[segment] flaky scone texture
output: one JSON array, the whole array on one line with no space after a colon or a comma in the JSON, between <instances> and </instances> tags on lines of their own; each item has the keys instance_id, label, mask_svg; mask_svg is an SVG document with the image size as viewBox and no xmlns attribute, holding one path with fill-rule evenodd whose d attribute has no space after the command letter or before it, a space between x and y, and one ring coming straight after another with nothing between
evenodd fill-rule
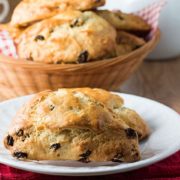
<instances>
[{"instance_id":1,"label":"flaky scone texture","mask_svg":"<svg viewBox=\"0 0 180 180\"><path fill-rule=\"evenodd\" d=\"M19 159L44 160L77 160L82 162L99 161L132 162L140 160L140 154L138 142L138 134L135 129L140 128L139 124L136 128L136 120L138 123L138 118L143 121L136 113L128 109L129 110L120 110L123 104L123 100L118 96L101 89L78 88L76 89L60 89L54 92L50 91L42 92L38 94L18 112L11 125L7 135L4 140L5 147L11 152L13 156ZM135 120L134 125L129 122L134 118ZM127 115L129 111L131 115Z\"/></svg>"},{"instance_id":2,"label":"flaky scone texture","mask_svg":"<svg viewBox=\"0 0 180 180\"><path fill-rule=\"evenodd\" d=\"M50 17L54 15L63 10L69 9L80 10L85 11L83 10L88 10L93 9L97 7L101 6L105 4L105 0L22 0L15 9L13 14L12 16L11 25L21 27L27 26L33 23Z\"/></svg>"},{"instance_id":3,"label":"flaky scone texture","mask_svg":"<svg viewBox=\"0 0 180 180\"><path fill-rule=\"evenodd\" d=\"M53 64L62 63L84 63L90 61L109 58L116 56L116 32L114 28L105 20L93 12L89 11L83 12L70 10L58 14L58 15L46 20L39 22L31 26L24 31L18 39L17 44L17 50L19 57L38 62L49 63L55 63Z\"/></svg>"}]
</instances>

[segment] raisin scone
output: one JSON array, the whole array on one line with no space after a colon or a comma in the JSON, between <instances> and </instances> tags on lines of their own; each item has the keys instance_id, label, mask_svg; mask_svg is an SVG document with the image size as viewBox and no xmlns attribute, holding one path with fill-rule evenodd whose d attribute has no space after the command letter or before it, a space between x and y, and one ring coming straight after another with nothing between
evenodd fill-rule
<instances>
[{"instance_id":1,"label":"raisin scone","mask_svg":"<svg viewBox=\"0 0 180 180\"><path fill-rule=\"evenodd\" d=\"M124 162L132 162L140 160L140 155L137 132L131 128L109 108L111 106L106 106L108 100L106 91L105 94L105 98L101 98L98 102L97 92L98 94L101 90L94 89L95 96L92 90L88 90L86 87L84 94L82 89L60 89L54 92L48 91L37 94L33 99L18 112L10 127L7 135L4 140L5 147L11 152L14 157L22 160L26 159L35 160L77 160L86 163L92 161L101 162L105 161ZM120 105L122 101L120 99L117 105ZM103 96L103 90L101 96Z\"/></svg>"},{"instance_id":2,"label":"raisin scone","mask_svg":"<svg viewBox=\"0 0 180 180\"><path fill-rule=\"evenodd\" d=\"M105 19L114 27L118 30L127 31L134 32L132 31L139 32L137 31L144 32L149 32L151 30L151 26L145 22L142 18L133 14L129 14L121 12L122 11L116 11L102 10L98 10L94 12L98 13L97 14Z\"/></svg>"},{"instance_id":3,"label":"raisin scone","mask_svg":"<svg viewBox=\"0 0 180 180\"><path fill-rule=\"evenodd\" d=\"M146 44L144 43L146 43L144 39L136 36L127 32L119 31L117 33L117 54L118 56L126 54L132 52L132 51L137 49L144 45Z\"/></svg>"},{"instance_id":4,"label":"raisin scone","mask_svg":"<svg viewBox=\"0 0 180 180\"><path fill-rule=\"evenodd\" d=\"M11 24L14 26L28 26L28 25L41 20L45 19L54 15L58 13L59 11L71 8L77 10L83 10L81 11L93 9L97 7L101 6L105 4L105 0L22 0L15 9L13 14L12 17Z\"/></svg>"},{"instance_id":5,"label":"raisin scone","mask_svg":"<svg viewBox=\"0 0 180 180\"><path fill-rule=\"evenodd\" d=\"M18 39L17 47L17 51L20 58L24 58L28 60L47 63L84 63L90 61L109 58L116 56L116 38L117 34L114 28L107 22L105 20L94 13L89 11L84 12L76 11L69 10L51 18L37 23L31 26L24 31Z\"/></svg>"}]
</instances>

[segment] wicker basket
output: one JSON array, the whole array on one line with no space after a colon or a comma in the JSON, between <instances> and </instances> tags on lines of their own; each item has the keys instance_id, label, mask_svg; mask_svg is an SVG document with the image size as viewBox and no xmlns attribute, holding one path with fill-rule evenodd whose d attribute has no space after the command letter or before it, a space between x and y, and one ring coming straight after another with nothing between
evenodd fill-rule
<instances>
[{"instance_id":1,"label":"wicker basket","mask_svg":"<svg viewBox=\"0 0 180 180\"><path fill-rule=\"evenodd\" d=\"M0 54L0 92L4 99L7 99L19 96L35 93L46 89L50 89L54 90L61 87L96 87L103 88L109 90L114 90L118 88L139 66L142 62L145 57L150 53L157 43L160 37L160 32L158 29L154 36L147 44L140 48L127 55L107 60L103 60L84 64L59 65L41 64L33 62L22 60L15 60L9 57Z\"/></svg>"}]
</instances>

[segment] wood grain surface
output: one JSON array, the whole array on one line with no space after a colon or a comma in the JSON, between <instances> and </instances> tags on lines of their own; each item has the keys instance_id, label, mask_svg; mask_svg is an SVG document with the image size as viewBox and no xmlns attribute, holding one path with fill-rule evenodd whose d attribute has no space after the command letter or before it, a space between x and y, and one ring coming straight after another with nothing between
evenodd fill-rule
<instances>
[{"instance_id":1,"label":"wood grain surface","mask_svg":"<svg viewBox=\"0 0 180 180\"><path fill-rule=\"evenodd\" d=\"M180 113L180 58L175 58L177 59L162 61L149 61L144 62L137 72L119 89L119 91L132 94L141 96L153 99L165 104L171 107Z\"/></svg>"}]
</instances>

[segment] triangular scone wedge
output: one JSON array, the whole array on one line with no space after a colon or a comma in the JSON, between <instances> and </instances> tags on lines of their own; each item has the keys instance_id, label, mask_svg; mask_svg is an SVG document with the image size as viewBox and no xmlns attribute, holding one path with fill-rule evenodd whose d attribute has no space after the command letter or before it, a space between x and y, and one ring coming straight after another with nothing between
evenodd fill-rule
<instances>
[{"instance_id":1,"label":"triangular scone wedge","mask_svg":"<svg viewBox=\"0 0 180 180\"><path fill-rule=\"evenodd\" d=\"M13 156L19 159L44 160L77 160L83 162L98 161L132 162L140 160L140 155L138 141L138 137L136 131L131 128L123 121L116 119L116 115L102 103L88 94L86 89L84 94L81 89L61 89L54 92L43 92L36 95L27 105L22 108L13 121L7 135L4 140L5 147L11 152Z\"/></svg>"},{"instance_id":2,"label":"triangular scone wedge","mask_svg":"<svg viewBox=\"0 0 180 180\"><path fill-rule=\"evenodd\" d=\"M116 46L117 54L118 56L127 54L141 47L146 43L144 39L136 36L127 32L122 31L118 31L117 34L117 48Z\"/></svg>"},{"instance_id":3,"label":"triangular scone wedge","mask_svg":"<svg viewBox=\"0 0 180 180\"><path fill-rule=\"evenodd\" d=\"M101 10L97 10L96 13L105 19L114 27L118 30L134 32L149 32L151 30L151 26L140 17L133 14L129 14L121 12L122 11L117 11Z\"/></svg>"}]
</instances>

